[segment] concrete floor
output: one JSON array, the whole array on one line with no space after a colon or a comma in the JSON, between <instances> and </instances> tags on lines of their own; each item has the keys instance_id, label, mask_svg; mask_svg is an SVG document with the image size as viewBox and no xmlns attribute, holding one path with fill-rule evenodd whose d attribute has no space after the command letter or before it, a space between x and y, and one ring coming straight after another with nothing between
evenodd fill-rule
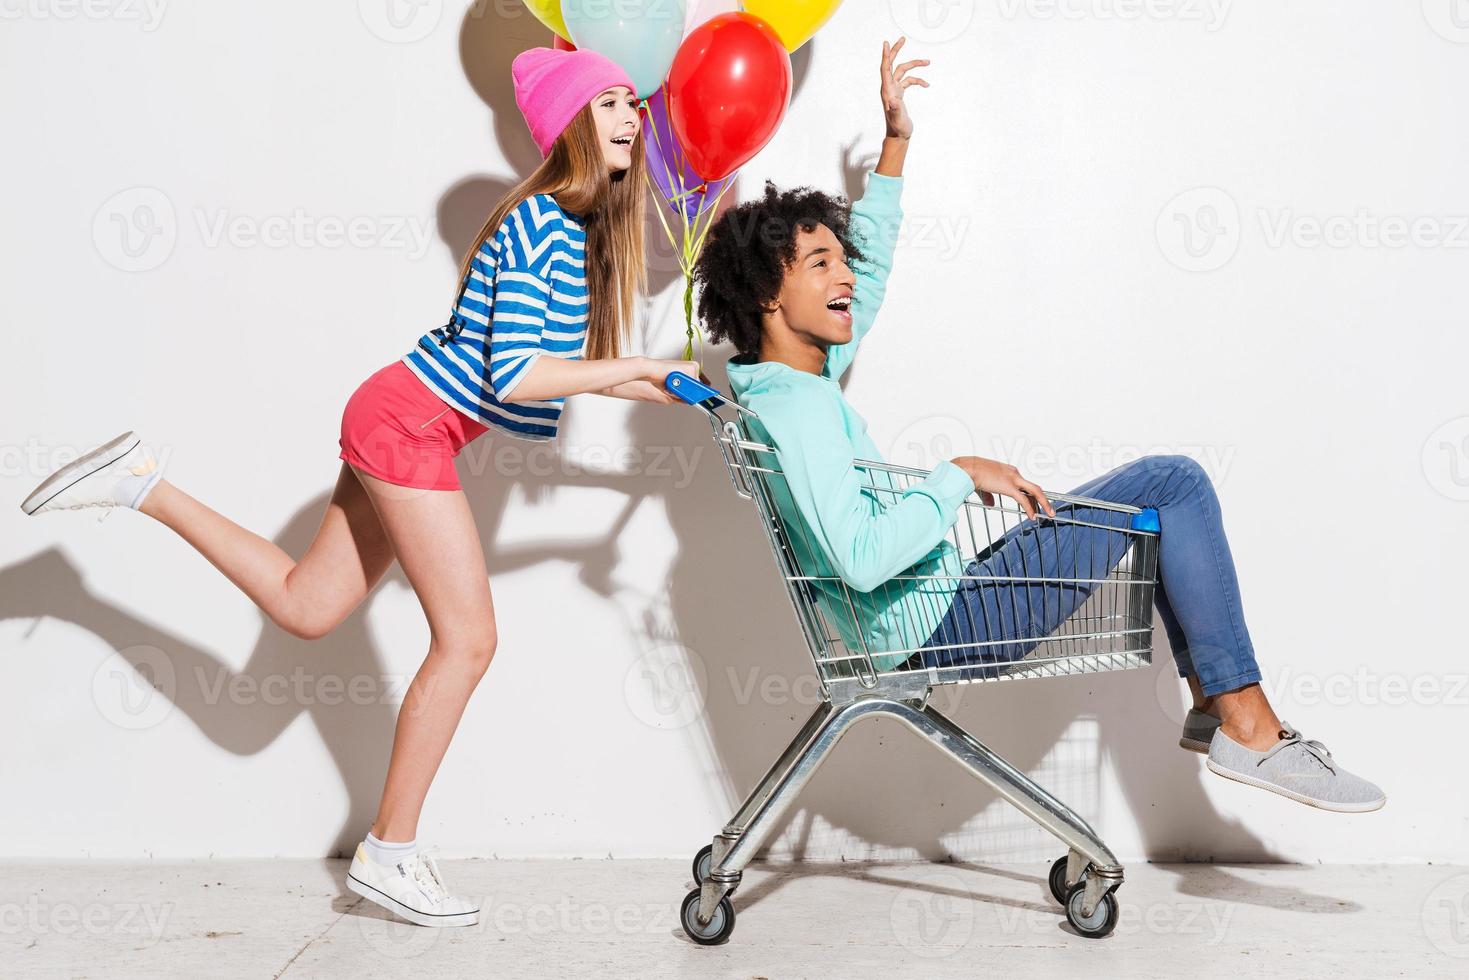
<instances>
[{"instance_id":1,"label":"concrete floor","mask_svg":"<svg viewBox=\"0 0 1469 980\"><path fill-rule=\"evenodd\" d=\"M443 861L450 886L482 900L480 924L459 929L425 929L400 923L344 888L345 860L168 863L51 863L15 861L0 865L0 977L9 978L244 978L393 977L801 978L1053 976L1146 978L1469 977L1469 869L1434 866L1130 865L1117 930L1103 941L1072 934L1045 889L1041 865L871 864L757 866L747 872L735 901L739 921L728 945L702 948L687 941L676 920L678 903L692 884L685 861Z\"/></svg>"}]
</instances>

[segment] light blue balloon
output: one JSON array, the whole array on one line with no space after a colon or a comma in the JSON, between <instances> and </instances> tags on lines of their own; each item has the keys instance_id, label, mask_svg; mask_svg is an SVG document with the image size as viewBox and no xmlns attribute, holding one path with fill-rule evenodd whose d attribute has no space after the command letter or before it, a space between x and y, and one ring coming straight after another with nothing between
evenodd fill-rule
<instances>
[{"instance_id":1,"label":"light blue balloon","mask_svg":"<svg viewBox=\"0 0 1469 980\"><path fill-rule=\"evenodd\" d=\"M595 51L611 59L625 70L641 98L649 97L657 91L666 77L683 38L685 18L685 0L561 0L561 10L571 42L578 48Z\"/></svg>"}]
</instances>

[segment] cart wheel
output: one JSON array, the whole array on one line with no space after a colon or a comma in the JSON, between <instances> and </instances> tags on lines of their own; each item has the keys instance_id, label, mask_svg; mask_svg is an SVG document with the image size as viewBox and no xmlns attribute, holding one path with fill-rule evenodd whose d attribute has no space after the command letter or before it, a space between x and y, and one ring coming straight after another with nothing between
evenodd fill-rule
<instances>
[{"instance_id":1,"label":"cart wheel","mask_svg":"<svg viewBox=\"0 0 1469 980\"><path fill-rule=\"evenodd\" d=\"M712 859L712 844L705 846L697 852L692 864L692 871L693 879L696 885L702 885L709 877Z\"/></svg>"},{"instance_id":2,"label":"cart wheel","mask_svg":"<svg viewBox=\"0 0 1469 980\"><path fill-rule=\"evenodd\" d=\"M1059 904L1065 906L1070 892L1065 880L1068 860L1068 856L1063 856L1052 865L1048 878L1049 889L1052 895ZM1077 883L1084 883L1090 871L1090 864L1083 871Z\"/></svg>"},{"instance_id":3,"label":"cart wheel","mask_svg":"<svg viewBox=\"0 0 1469 980\"><path fill-rule=\"evenodd\" d=\"M695 888L684 899L681 909L681 921L686 934L695 942L702 945L716 945L724 943L732 932L735 924L735 915L733 907L728 897L722 898L718 904L713 915L707 924L700 924L697 917L701 888Z\"/></svg>"},{"instance_id":4,"label":"cart wheel","mask_svg":"<svg viewBox=\"0 0 1469 980\"><path fill-rule=\"evenodd\" d=\"M1119 912L1117 901L1112 893L1108 892L1099 903L1090 917L1083 917L1082 912L1085 885L1079 882L1070 892L1065 905L1067 919L1071 926L1081 935L1088 938L1101 938L1112 932L1117 923Z\"/></svg>"}]
</instances>

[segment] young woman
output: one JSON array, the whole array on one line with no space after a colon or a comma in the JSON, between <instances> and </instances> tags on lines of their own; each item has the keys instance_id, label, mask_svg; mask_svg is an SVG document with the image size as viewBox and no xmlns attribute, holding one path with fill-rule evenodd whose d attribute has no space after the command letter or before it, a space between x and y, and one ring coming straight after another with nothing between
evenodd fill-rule
<instances>
[{"instance_id":1,"label":"young woman","mask_svg":"<svg viewBox=\"0 0 1469 980\"><path fill-rule=\"evenodd\" d=\"M497 206L461 264L459 291L448 323L421 336L412 350L371 375L350 397L342 419L340 476L319 530L307 553L297 562L270 541L239 526L162 479L162 468L131 431L52 473L21 505L28 515L64 509L126 506L163 522L194 546L284 629L303 638L320 638L347 618L397 558L426 613L432 635L427 655L403 698L379 813L349 868L347 887L412 922L435 926L475 924L478 903L450 894L432 857L418 849L415 833L422 805L468 700L495 653L496 628L484 554L453 460L465 444L492 429L527 439L554 438L565 395L592 393L672 405L660 381L674 369L698 376L695 363L620 356L636 293L646 284L642 238L644 194L633 83L615 63L593 52L536 48L520 54L512 65L516 99L545 161Z\"/></svg>"}]
</instances>

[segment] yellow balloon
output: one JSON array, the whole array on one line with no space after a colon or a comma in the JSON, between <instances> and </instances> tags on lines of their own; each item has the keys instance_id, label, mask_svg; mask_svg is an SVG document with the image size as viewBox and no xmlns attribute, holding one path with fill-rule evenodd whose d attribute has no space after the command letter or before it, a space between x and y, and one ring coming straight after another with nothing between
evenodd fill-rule
<instances>
[{"instance_id":1,"label":"yellow balloon","mask_svg":"<svg viewBox=\"0 0 1469 980\"><path fill-rule=\"evenodd\" d=\"M833 15L842 0L743 0L743 10L764 20L774 29L789 52L793 52L813 36L816 32Z\"/></svg>"},{"instance_id":2,"label":"yellow balloon","mask_svg":"<svg viewBox=\"0 0 1469 980\"><path fill-rule=\"evenodd\" d=\"M569 33L562 14L560 0L524 0L525 5L535 17L556 34L569 41Z\"/></svg>"}]
</instances>

